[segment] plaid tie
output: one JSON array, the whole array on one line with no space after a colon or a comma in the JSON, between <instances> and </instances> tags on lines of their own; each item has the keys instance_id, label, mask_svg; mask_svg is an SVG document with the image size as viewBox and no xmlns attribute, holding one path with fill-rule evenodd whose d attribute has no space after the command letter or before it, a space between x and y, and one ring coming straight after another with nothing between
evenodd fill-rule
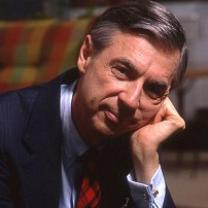
<instances>
[{"instance_id":1,"label":"plaid tie","mask_svg":"<svg viewBox=\"0 0 208 208\"><path fill-rule=\"evenodd\" d=\"M100 185L96 175L97 171L96 158L97 160L97 152L93 150L91 150L84 154L84 155L81 160L82 160L83 168L82 174L84 175L82 177L80 191L78 196L76 208L99 208L100 205L101 195Z\"/></svg>"}]
</instances>

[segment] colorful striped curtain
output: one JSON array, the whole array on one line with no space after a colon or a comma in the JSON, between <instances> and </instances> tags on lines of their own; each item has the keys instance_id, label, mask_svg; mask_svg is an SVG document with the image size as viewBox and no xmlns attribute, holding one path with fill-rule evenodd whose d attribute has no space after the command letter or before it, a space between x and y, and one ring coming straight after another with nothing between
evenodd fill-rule
<instances>
[{"instance_id":1,"label":"colorful striped curtain","mask_svg":"<svg viewBox=\"0 0 208 208\"><path fill-rule=\"evenodd\" d=\"M52 20L27 21L15 22L0 22L0 92L2 91L24 87L30 85L37 84L51 79L75 64L77 53L85 32L90 20L88 19L81 19L79 20L64 21Z\"/></svg>"}]
</instances>

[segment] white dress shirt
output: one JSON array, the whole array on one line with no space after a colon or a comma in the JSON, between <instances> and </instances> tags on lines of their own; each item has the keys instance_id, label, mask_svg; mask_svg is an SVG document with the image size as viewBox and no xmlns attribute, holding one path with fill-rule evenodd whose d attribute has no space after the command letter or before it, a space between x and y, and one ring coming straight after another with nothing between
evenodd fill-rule
<instances>
[{"instance_id":1,"label":"white dress shirt","mask_svg":"<svg viewBox=\"0 0 208 208\"><path fill-rule=\"evenodd\" d=\"M76 162L76 159L84 153L88 149L87 145L83 142L78 133L73 123L71 113L71 104L75 82L70 85L61 85L60 108L60 112L62 123L63 132L64 138L62 154L62 170L61 168L62 176L62 192L60 196L59 208L74 208L76 199L77 192L75 188L75 184L74 180L79 168L79 166ZM164 177L160 166L154 175L151 180L149 185L137 182L133 178L132 174L128 174L127 179L133 200L135 204L135 208L162 208L165 196L165 184Z\"/></svg>"}]
</instances>

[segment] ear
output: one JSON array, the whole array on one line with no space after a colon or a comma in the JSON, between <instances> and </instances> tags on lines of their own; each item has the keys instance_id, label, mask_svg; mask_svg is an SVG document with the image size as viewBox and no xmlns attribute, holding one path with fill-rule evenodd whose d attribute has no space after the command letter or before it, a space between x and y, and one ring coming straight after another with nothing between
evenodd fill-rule
<instances>
[{"instance_id":1,"label":"ear","mask_svg":"<svg viewBox=\"0 0 208 208\"><path fill-rule=\"evenodd\" d=\"M85 38L83 44L81 46L78 57L77 62L78 70L79 70L81 74L85 73L88 68L88 66L93 54L93 45L91 35L87 34Z\"/></svg>"}]
</instances>

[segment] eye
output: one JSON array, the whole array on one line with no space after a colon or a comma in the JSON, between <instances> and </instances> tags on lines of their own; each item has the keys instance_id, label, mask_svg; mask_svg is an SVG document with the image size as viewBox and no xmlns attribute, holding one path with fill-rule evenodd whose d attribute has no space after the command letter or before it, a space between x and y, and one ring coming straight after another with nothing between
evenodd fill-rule
<instances>
[{"instance_id":1,"label":"eye","mask_svg":"<svg viewBox=\"0 0 208 208\"><path fill-rule=\"evenodd\" d=\"M129 77L128 73L129 71L126 67L118 65L114 66L112 66L111 69L112 73L119 79L124 80L128 79Z\"/></svg>"},{"instance_id":2,"label":"eye","mask_svg":"<svg viewBox=\"0 0 208 208\"><path fill-rule=\"evenodd\" d=\"M156 83L152 82L153 83L148 82L146 84L145 82L144 88L145 92L149 95L150 98L155 99L163 99L167 96L169 92L168 93L168 89L167 85L163 84Z\"/></svg>"}]
</instances>

